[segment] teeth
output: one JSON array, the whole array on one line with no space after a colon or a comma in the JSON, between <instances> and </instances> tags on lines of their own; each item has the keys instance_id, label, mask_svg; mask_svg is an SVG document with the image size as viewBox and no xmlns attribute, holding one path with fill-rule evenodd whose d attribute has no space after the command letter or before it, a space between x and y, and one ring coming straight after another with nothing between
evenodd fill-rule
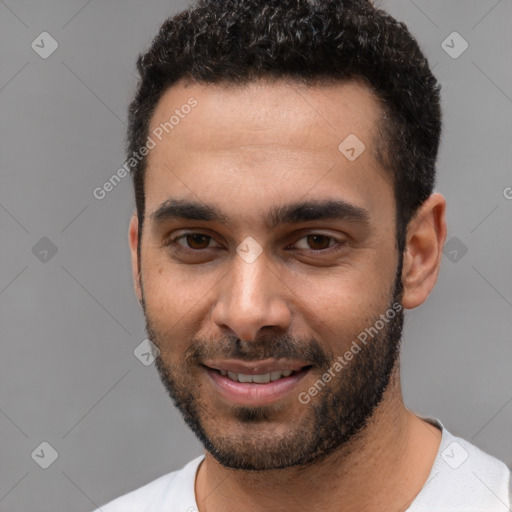
<instances>
[{"instance_id":1,"label":"teeth","mask_svg":"<svg viewBox=\"0 0 512 512\"><path fill-rule=\"evenodd\" d=\"M232 380L236 382L247 383L267 383L271 381L275 381L283 377L288 377L294 372L290 370L282 371L276 371L264 374L257 375L253 375L239 374L229 371L223 370L219 370L222 375L227 376Z\"/></svg>"},{"instance_id":2,"label":"teeth","mask_svg":"<svg viewBox=\"0 0 512 512\"><path fill-rule=\"evenodd\" d=\"M271 374L269 373L265 373L267 374L259 375L253 375L252 377L252 381L258 383L266 383L270 382L271 378Z\"/></svg>"}]
</instances>

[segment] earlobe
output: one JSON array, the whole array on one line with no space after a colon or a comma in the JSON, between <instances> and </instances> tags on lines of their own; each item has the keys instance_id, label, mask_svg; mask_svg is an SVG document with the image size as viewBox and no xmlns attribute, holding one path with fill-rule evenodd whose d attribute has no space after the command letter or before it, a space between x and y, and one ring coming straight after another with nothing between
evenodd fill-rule
<instances>
[{"instance_id":1,"label":"earlobe","mask_svg":"<svg viewBox=\"0 0 512 512\"><path fill-rule=\"evenodd\" d=\"M142 300L142 293L140 287L140 264L138 254L138 216L134 213L131 218L130 221L128 236L131 255L132 275L134 286L135 293L140 304Z\"/></svg>"},{"instance_id":2,"label":"earlobe","mask_svg":"<svg viewBox=\"0 0 512 512\"><path fill-rule=\"evenodd\" d=\"M415 308L425 302L436 283L439 272L442 256L442 251L446 237L446 222L445 218L446 204L445 198L440 194L434 193L422 204L414 218L410 221L407 231L402 278L404 289L402 303L405 309Z\"/></svg>"}]
</instances>

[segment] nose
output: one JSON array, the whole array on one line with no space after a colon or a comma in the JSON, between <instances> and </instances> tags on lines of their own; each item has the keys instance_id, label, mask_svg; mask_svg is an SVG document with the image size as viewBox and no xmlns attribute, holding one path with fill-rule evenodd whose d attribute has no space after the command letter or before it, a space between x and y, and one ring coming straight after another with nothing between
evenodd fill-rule
<instances>
[{"instance_id":1,"label":"nose","mask_svg":"<svg viewBox=\"0 0 512 512\"><path fill-rule=\"evenodd\" d=\"M216 326L226 334L234 335L243 340L253 340L257 338L260 331L265 328L288 331L292 315L285 297L291 292L278 276L276 270L272 271L264 253L251 263L246 261L237 254L234 258L233 267L220 284L219 296L213 310L212 319Z\"/></svg>"}]
</instances>

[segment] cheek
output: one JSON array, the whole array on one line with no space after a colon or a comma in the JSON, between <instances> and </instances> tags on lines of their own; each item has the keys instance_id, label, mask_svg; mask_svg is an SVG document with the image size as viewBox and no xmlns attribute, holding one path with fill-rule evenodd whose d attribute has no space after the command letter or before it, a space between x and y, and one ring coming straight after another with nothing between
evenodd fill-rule
<instances>
[{"instance_id":1,"label":"cheek","mask_svg":"<svg viewBox=\"0 0 512 512\"><path fill-rule=\"evenodd\" d=\"M373 310L374 306L372 299L359 288L351 288L342 280L331 280L328 284L321 286L316 286L314 291L310 291L307 295L303 295L307 300L307 305L303 307L301 313L307 325L320 340L325 340L334 350L341 344L350 343L349 338L360 329Z\"/></svg>"},{"instance_id":2,"label":"cheek","mask_svg":"<svg viewBox=\"0 0 512 512\"><path fill-rule=\"evenodd\" d=\"M319 340L323 340L336 352L343 351L360 332L374 323L375 319L389 307L393 285L395 272L392 261L386 262L382 261L382 266L367 261L364 265L353 266L335 269L327 275L303 277L294 281L294 294L297 299L297 306L299 313L306 325Z\"/></svg>"},{"instance_id":3,"label":"cheek","mask_svg":"<svg viewBox=\"0 0 512 512\"><path fill-rule=\"evenodd\" d=\"M147 258L143 265L142 272L142 283L147 317L159 340L163 345L172 343L174 347L183 345L185 349L189 339L197 332L200 326L207 316L209 308L209 301L214 293L220 278L217 274L203 272L201 276L197 276L198 269L187 271L182 267L175 266L171 267L168 262L160 260Z\"/></svg>"}]
</instances>

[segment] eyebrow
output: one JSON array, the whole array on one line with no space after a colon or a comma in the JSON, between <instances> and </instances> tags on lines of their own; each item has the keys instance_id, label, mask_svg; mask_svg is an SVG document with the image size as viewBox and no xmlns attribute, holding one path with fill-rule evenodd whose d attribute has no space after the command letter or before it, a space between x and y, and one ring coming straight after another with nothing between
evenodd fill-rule
<instances>
[{"instance_id":1,"label":"eyebrow","mask_svg":"<svg viewBox=\"0 0 512 512\"><path fill-rule=\"evenodd\" d=\"M269 212L266 219L268 226L272 228L285 224L321 220L343 220L365 224L370 224L370 214L366 209L347 202L343 200L314 200L297 202L285 205L273 207ZM223 213L215 206L193 201L169 199L160 205L150 217L155 224L160 224L172 220L179 219L216 222L228 225L232 224L229 217Z\"/></svg>"},{"instance_id":2,"label":"eyebrow","mask_svg":"<svg viewBox=\"0 0 512 512\"><path fill-rule=\"evenodd\" d=\"M370 219L370 215L368 211L362 207L351 204L343 200L314 200L312 201L305 201L272 208L268 216L267 221L270 227L274 228L282 224L303 222L321 220L343 220L360 223L369 224Z\"/></svg>"}]
</instances>

